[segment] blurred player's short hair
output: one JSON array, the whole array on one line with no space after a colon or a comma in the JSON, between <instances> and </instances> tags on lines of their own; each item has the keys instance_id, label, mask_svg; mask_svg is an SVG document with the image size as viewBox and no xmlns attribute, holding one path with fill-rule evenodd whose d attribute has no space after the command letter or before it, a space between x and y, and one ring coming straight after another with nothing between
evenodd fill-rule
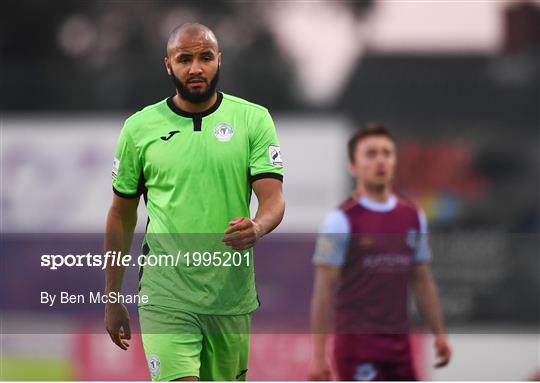
<instances>
[{"instance_id":1,"label":"blurred player's short hair","mask_svg":"<svg viewBox=\"0 0 540 383\"><path fill-rule=\"evenodd\" d=\"M350 163L354 162L354 155L356 147L360 141L368 137L375 136L383 136L388 138L393 141L395 141L393 136L389 129L383 124L378 122L372 122L367 124L363 127L357 130L351 137L348 142L348 152Z\"/></svg>"}]
</instances>

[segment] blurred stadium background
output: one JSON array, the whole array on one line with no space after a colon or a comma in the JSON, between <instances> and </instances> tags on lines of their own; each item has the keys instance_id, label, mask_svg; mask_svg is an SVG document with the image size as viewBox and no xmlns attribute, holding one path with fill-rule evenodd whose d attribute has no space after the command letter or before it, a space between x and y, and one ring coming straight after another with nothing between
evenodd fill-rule
<instances>
[{"instance_id":1,"label":"blurred stadium background","mask_svg":"<svg viewBox=\"0 0 540 383\"><path fill-rule=\"evenodd\" d=\"M186 21L199 21L215 29L223 54L220 90L267 106L275 118L286 164L287 217L275 236L264 240L256 256L258 287L263 305L255 317L250 373L251 380L304 380L310 352L306 324L312 274L310 262L313 234L326 213L347 195L353 183L347 174L345 144L351 130L368 121L382 121L393 129L400 142L397 190L420 204L428 214L435 256L433 264L455 354L450 367L433 371L430 337L415 335L416 360L423 378L438 380L524 380L540 369L540 262L539 257L540 189L540 1L319 1L315 2L269 1L243 2L101 1L20 1L3 1L0 18L1 80L1 194L2 276L0 280L2 323L0 380L149 379L138 340L128 354L115 349L101 329L101 306L48 309L39 304L39 290L71 287L100 289L104 279L101 271L51 272L40 270L38 257L48 249L86 248L101 252L101 235L111 197L110 174L114 146L124 118L174 92L163 66L165 41L172 27ZM126 289L136 289L136 272L130 269ZM280 323L281 333L265 334L266 328ZM145 230L142 208L139 231Z\"/></svg>"}]
</instances>

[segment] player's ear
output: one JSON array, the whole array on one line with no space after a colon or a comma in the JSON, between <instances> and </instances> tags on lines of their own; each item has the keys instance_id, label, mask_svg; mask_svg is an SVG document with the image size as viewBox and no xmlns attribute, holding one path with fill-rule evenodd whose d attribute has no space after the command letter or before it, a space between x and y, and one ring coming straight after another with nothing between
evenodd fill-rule
<instances>
[{"instance_id":1,"label":"player's ear","mask_svg":"<svg viewBox=\"0 0 540 383\"><path fill-rule=\"evenodd\" d=\"M221 57L222 55L220 51L218 54L218 67L222 66L221 65Z\"/></svg>"},{"instance_id":2,"label":"player's ear","mask_svg":"<svg viewBox=\"0 0 540 383\"><path fill-rule=\"evenodd\" d=\"M165 57L164 60L165 67L169 76L172 74L172 69L171 69L168 57Z\"/></svg>"}]
</instances>

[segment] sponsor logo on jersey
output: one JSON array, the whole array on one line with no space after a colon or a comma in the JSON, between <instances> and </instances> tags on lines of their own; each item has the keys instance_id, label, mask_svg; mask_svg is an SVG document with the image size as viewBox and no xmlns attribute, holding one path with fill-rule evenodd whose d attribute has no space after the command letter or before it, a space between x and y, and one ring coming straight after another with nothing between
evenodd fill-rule
<instances>
[{"instance_id":1,"label":"sponsor logo on jersey","mask_svg":"<svg viewBox=\"0 0 540 383\"><path fill-rule=\"evenodd\" d=\"M365 363L357 366L355 371L354 380L359 381L369 381L374 380L377 374L377 371L373 363Z\"/></svg>"},{"instance_id":2,"label":"sponsor logo on jersey","mask_svg":"<svg viewBox=\"0 0 540 383\"><path fill-rule=\"evenodd\" d=\"M234 133L233 128L229 125L225 123L219 123L214 129L214 134L217 139L221 142L225 142L230 141Z\"/></svg>"},{"instance_id":3,"label":"sponsor logo on jersey","mask_svg":"<svg viewBox=\"0 0 540 383\"><path fill-rule=\"evenodd\" d=\"M112 172L112 178L115 179L117 178L119 168L120 164L120 160L115 157L113 161Z\"/></svg>"},{"instance_id":4,"label":"sponsor logo on jersey","mask_svg":"<svg viewBox=\"0 0 540 383\"><path fill-rule=\"evenodd\" d=\"M165 141L167 141L175 135L176 134L181 132L177 130L175 131L170 131L167 136L161 136L160 138Z\"/></svg>"},{"instance_id":5,"label":"sponsor logo on jersey","mask_svg":"<svg viewBox=\"0 0 540 383\"><path fill-rule=\"evenodd\" d=\"M269 146L268 150L270 163L275 166L283 166L283 160L282 162L280 147L275 145L269 145Z\"/></svg>"},{"instance_id":6,"label":"sponsor logo on jersey","mask_svg":"<svg viewBox=\"0 0 540 383\"><path fill-rule=\"evenodd\" d=\"M160 369L160 359L157 355L153 354L154 355L151 355L148 361L148 364L150 372L153 377L159 375Z\"/></svg>"},{"instance_id":7,"label":"sponsor logo on jersey","mask_svg":"<svg viewBox=\"0 0 540 383\"><path fill-rule=\"evenodd\" d=\"M362 263L364 268L372 270L383 271L396 271L400 269L407 268L410 266L411 261L411 257L406 254L392 253L383 253L381 254L369 254L364 256Z\"/></svg>"}]
</instances>

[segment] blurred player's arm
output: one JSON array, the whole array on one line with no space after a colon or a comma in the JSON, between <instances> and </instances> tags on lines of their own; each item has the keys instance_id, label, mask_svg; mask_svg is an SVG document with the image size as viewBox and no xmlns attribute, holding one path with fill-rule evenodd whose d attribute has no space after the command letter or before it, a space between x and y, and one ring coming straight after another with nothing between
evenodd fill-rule
<instances>
[{"instance_id":1,"label":"blurred player's arm","mask_svg":"<svg viewBox=\"0 0 540 383\"><path fill-rule=\"evenodd\" d=\"M253 182L252 187L258 199L258 208L255 217L251 219L247 217L237 217L229 222L229 226L223 239L224 244L238 250L252 248L259 238L275 229L282 220L284 215L285 205L282 189L282 184L281 180L270 178L263 178Z\"/></svg>"},{"instance_id":2,"label":"blurred player's arm","mask_svg":"<svg viewBox=\"0 0 540 383\"><path fill-rule=\"evenodd\" d=\"M415 299L416 305L423 319L435 336L435 346L438 359L435 367L442 367L448 364L451 356L451 351L441 310L437 288L430 269L429 263L425 262L414 265L411 274L411 285Z\"/></svg>"},{"instance_id":3,"label":"blurred player's arm","mask_svg":"<svg viewBox=\"0 0 540 383\"><path fill-rule=\"evenodd\" d=\"M309 380L331 380L330 368L326 356L327 334L332 329L331 322L332 305L336 291L336 287L341 275L341 268L345 263L350 233L350 226L346 217L341 210L335 208L325 219L320 228L313 258L315 269L314 285L311 303L311 328L313 344L313 353L309 370Z\"/></svg>"},{"instance_id":4,"label":"blurred player's arm","mask_svg":"<svg viewBox=\"0 0 540 383\"><path fill-rule=\"evenodd\" d=\"M129 254L137 221L137 210L139 198L126 199L113 194L113 200L107 218L105 236L105 251L115 251L124 255ZM127 340L131 338L131 333L129 323L129 315L125 305L118 303L107 303L105 310L105 326L113 342L121 348L125 350L130 346ZM114 292L120 292L122 284L125 267L107 264L105 271L106 276L105 289L105 295Z\"/></svg>"},{"instance_id":5,"label":"blurred player's arm","mask_svg":"<svg viewBox=\"0 0 540 383\"><path fill-rule=\"evenodd\" d=\"M335 292L337 281L339 280L341 269L337 266L326 264L317 264L315 267L315 276L313 292L311 303L311 328L313 344L313 353L308 380L330 380L330 369L326 358L327 352L327 334L331 327L331 320L332 304Z\"/></svg>"}]
</instances>

